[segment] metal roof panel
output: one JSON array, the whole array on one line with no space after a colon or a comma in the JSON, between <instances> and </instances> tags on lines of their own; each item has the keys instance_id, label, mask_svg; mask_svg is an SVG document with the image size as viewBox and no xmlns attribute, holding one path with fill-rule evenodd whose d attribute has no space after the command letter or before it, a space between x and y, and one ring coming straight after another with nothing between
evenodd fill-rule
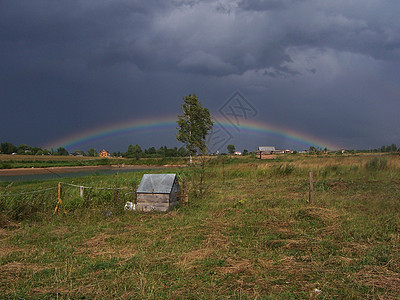
<instances>
[{"instance_id":1,"label":"metal roof panel","mask_svg":"<svg viewBox=\"0 0 400 300\"><path fill-rule=\"evenodd\" d=\"M271 151L275 151L275 147L271 146L262 146L258 147L259 152L260 151L264 151L266 152Z\"/></svg>"},{"instance_id":2,"label":"metal roof panel","mask_svg":"<svg viewBox=\"0 0 400 300\"><path fill-rule=\"evenodd\" d=\"M176 175L177 174L144 174L137 190L137 193L151 193L166 194L170 194L175 181Z\"/></svg>"}]
</instances>

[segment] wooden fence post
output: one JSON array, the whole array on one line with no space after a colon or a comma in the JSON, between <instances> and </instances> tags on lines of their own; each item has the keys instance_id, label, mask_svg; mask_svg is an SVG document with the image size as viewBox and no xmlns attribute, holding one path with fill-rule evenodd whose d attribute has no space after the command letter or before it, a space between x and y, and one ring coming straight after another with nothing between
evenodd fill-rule
<instances>
[{"instance_id":1,"label":"wooden fence post","mask_svg":"<svg viewBox=\"0 0 400 300\"><path fill-rule=\"evenodd\" d=\"M61 194L61 182L59 182L58 185L58 199L57 204L55 208L54 213L55 213L59 214L62 208L64 213L65 213L65 211L62 203Z\"/></svg>"},{"instance_id":2,"label":"wooden fence post","mask_svg":"<svg viewBox=\"0 0 400 300\"><path fill-rule=\"evenodd\" d=\"M314 204L314 199L313 190L314 192L313 183L313 173L311 170L309 173L310 184L309 191L309 202L312 204Z\"/></svg>"}]
</instances>

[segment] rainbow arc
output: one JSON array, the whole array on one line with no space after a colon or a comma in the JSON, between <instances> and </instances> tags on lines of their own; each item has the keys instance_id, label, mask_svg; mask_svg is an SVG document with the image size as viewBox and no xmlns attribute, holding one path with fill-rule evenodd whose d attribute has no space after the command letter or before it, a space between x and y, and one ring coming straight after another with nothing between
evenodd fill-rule
<instances>
[{"instance_id":1,"label":"rainbow arc","mask_svg":"<svg viewBox=\"0 0 400 300\"><path fill-rule=\"evenodd\" d=\"M129 134L140 132L164 129L168 129L172 130L176 129L176 116L164 117L142 119L138 119L121 123L95 128L56 140L51 142L44 147L48 149L62 147L68 148L77 147L90 144L92 142ZM325 140L288 128L280 127L260 121L252 120L241 120L239 125L235 126L231 123L222 118L214 118L217 122L233 133L249 133L269 136L283 138L302 145L306 147L312 146L321 148L338 149L339 147Z\"/></svg>"}]
</instances>

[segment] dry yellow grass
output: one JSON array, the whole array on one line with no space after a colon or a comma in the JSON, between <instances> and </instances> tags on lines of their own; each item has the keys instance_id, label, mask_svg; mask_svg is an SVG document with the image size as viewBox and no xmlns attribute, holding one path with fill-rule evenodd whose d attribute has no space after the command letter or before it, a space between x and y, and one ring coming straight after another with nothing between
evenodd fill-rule
<instances>
[{"instance_id":1,"label":"dry yellow grass","mask_svg":"<svg viewBox=\"0 0 400 300\"><path fill-rule=\"evenodd\" d=\"M360 154L356 156L301 156L288 163L292 166L298 169L314 171L326 168L327 167L357 167L361 168L365 166L368 161L375 157L381 157L387 160L388 167L395 169L400 169L400 155L374 154ZM282 162L268 161L259 161L257 168L261 170L270 169L282 164Z\"/></svg>"},{"instance_id":2,"label":"dry yellow grass","mask_svg":"<svg viewBox=\"0 0 400 300\"><path fill-rule=\"evenodd\" d=\"M0 278L0 288L8 297L78 298L84 296L88 298L165 298L241 299L290 298L294 299L321 298L374 298L395 299L400 297L400 252L399 248L400 232L399 205L400 160L398 156L386 155L388 169L369 172L364 165L375 156L363 155L351 157L312 157L300 156L287 156L287 161L259 161L225 164L225 179L220 165L213 165L207 172L208 195L200 199L190 194L190 204L165 214L120 212L112 218L104 218L101 209L90 211L83 208L64 217L50 216L47 221L26 223L19 229L0 229L0 240L4 249L0 271L13 273L17 280L6 277ZM347 170L359 167L351 172L330 172L324 177L316 171L315 182L315 202L313 206L306 202L308 187L308 170L331 167ZM293 165L294 172L276 174L275 170L282 164ZM191 169L183 169L181 175L190 173ZM22 267L25 261L29 267Z\"/></svg>"}]
</instances>

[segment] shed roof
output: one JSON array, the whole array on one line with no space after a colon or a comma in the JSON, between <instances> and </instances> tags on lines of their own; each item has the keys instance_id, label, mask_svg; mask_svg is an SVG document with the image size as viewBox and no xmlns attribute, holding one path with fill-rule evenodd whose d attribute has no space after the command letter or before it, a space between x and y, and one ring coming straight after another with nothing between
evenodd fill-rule
<instances>
[{"instance_id":1,"label":"shed roof","mask_svg":"<svg viewBox=\"0 0 400 300\"><path fill-rule=\"evenodd\" d=\"M172 190L176 178L176 174L144 174L137 190L137 193L151 193L166 194L170 194Z\"/></svg>"},{"instance_id":2,"label":"shed roof","mask_svg":"<svg viewBox=\"0 0 400 300\"><path fill-rule=\"evenodd\" d=\"M271 151L275 151L275 147L271 146L259 146L258 149L260 151L266 152Z\"/></svg>"}]
</instances>

